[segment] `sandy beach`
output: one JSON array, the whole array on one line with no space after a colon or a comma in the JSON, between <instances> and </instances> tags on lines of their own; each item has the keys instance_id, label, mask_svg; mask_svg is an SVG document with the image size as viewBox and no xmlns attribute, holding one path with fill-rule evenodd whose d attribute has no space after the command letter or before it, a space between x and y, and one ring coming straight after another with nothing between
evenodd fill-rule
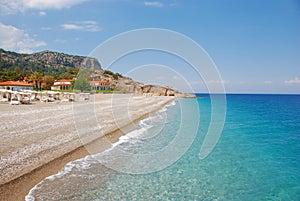
<instances>
[{"instance_id":1,"label":"sandy beach","mask_svg":"<svg viewBox=\"0 0 300 201\"><path fill-rule=\"evenodd\" d=\"M30 105L26 105L12 106L8 104L0 104L1 117L0 130L0 154L1 158L0 163L0 200L24 200L25 196L32 187L44 178L57 172L68 162L103 150L108 147L122 135L135 127L140 120L147 117L167 104L174 100L174 97L149 97L120 94L116 95L106 94L91 95L91 100L87 102L61 103L34 103Z\"/></svg>"}]
</instances>

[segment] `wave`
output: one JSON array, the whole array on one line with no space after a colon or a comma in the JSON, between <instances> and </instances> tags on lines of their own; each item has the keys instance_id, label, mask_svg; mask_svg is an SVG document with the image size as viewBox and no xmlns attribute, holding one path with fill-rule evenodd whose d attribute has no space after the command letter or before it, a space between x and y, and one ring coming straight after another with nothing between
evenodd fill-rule
<instances>
[{"instance_id":1,"label":"wave","mask_svg":"<svg viewBox=\"0 0 300 201\"><path fill-rule=\"evenodd\" d=\"M106 156L108 152L113 151L116 147L124 144L125 143L135 144L141 142L149 137L147 131L157 124L162 122L166 118L167 112L168 107L175 106L177 101L174 101L169 104L165 106L154 115L144 119L140 121L136 129L120 137L117 142L113 143L110 148L107 149L102 152L93 155L89 155L83 158L67 163L63 169L56 174L47 177L33 187L26 196L25 199L27 201L34 201L36 196L40 194L35 192L39 190L43 189L44 185L55 180L60 179L69 174L75 176L80 176L80 174L88 174L86 170L88 170L93 164L97 164L101 163L101 160L107 160ZM72 174L73 171L77 174Z\"/></svg>"}]
</instances>

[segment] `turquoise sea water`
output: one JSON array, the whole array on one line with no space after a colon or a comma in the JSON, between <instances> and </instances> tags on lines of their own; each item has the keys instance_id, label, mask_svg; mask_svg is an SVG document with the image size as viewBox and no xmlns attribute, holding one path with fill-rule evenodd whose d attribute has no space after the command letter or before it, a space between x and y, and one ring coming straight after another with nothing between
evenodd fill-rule
<instances>
[{"instance_id":1,"label":"turquoise sea water","mask_svg":"<svg viewBox=\"0 0 300 201\"><path fill-rule=\"evenodd\" d=\"M210 99L209 95L202 94L200 99L181 99L174 105L160 112L155 116L141 122L138 128L124 137L111 149L107 151L108 155L103 154L88 157L69 163L63 171L44 180L31 190L26 200L176 200L289 200L300 200L300 95L227 95L227 113L225 125L221 137L213 151L203 160L199 160L199 151L207 131L210 120ZM199 128L196 136L191 146L180 159L173 164L157 172L146 174L134 174L120 173L104 166L105 160L112 160L121 164L126 162L118 155L113 153L116 147L128 153L142 153L155 152L163 148L174 139L183 120L187 126L183 129L188 133L190 123L199 122ZM196 102L200 107L200 119L193 119L194 115L189 115L181 120L181 108L188 107ZM160 133L155 135L151 133Z\"/></svg>"}]
</instances>

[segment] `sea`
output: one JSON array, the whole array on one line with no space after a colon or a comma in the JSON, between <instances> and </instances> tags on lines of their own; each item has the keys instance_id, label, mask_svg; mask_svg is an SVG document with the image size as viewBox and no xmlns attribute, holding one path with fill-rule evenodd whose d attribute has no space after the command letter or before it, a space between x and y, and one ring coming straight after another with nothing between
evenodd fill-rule
<instances>
[{"instance_id":1,"label":"sea","mask_svg":"<svg viewBox=\"0 0 300 201\"><path fill-rule=\"evenodd\" d=\"M46 178L30 190L25 200L153 200L192 200L215 201L219 200L242 201L287 200L300 201L300 95L268 95L226 94L226 111L224 125L219 137L213 139L217 142L210 144L214 146L210 153L205 157L200 157L200 151L207 136L212 119L212 96L208 94L196 94L200 97L196 99L178 99L147 119L142 120L136 128L122 137L108 149L101 153L96 154L68 163L59 173Z\"/></svg>"}]
</instances>

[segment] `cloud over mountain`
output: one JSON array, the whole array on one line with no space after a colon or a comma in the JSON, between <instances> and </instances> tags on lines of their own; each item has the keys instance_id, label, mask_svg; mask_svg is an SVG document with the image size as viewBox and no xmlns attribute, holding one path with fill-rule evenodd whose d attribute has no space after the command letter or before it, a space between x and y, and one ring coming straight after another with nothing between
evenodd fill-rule
<instances>
[{"instance_id":1,"label":"cloud over mountain","mask_svg":"<svg viewBox=\"0 0 300 201\"><path fill-rule=\"evenodd\" d=\"M38 48L44 46L46 46L46 43L42 41L38 41L36 40L32 37L25 31L16 27L9 25L7 25L0 23L0 47L5 49L7 50L14 51L22 53L31 53L37 49Z\"/></svg>"}]
</instances>

